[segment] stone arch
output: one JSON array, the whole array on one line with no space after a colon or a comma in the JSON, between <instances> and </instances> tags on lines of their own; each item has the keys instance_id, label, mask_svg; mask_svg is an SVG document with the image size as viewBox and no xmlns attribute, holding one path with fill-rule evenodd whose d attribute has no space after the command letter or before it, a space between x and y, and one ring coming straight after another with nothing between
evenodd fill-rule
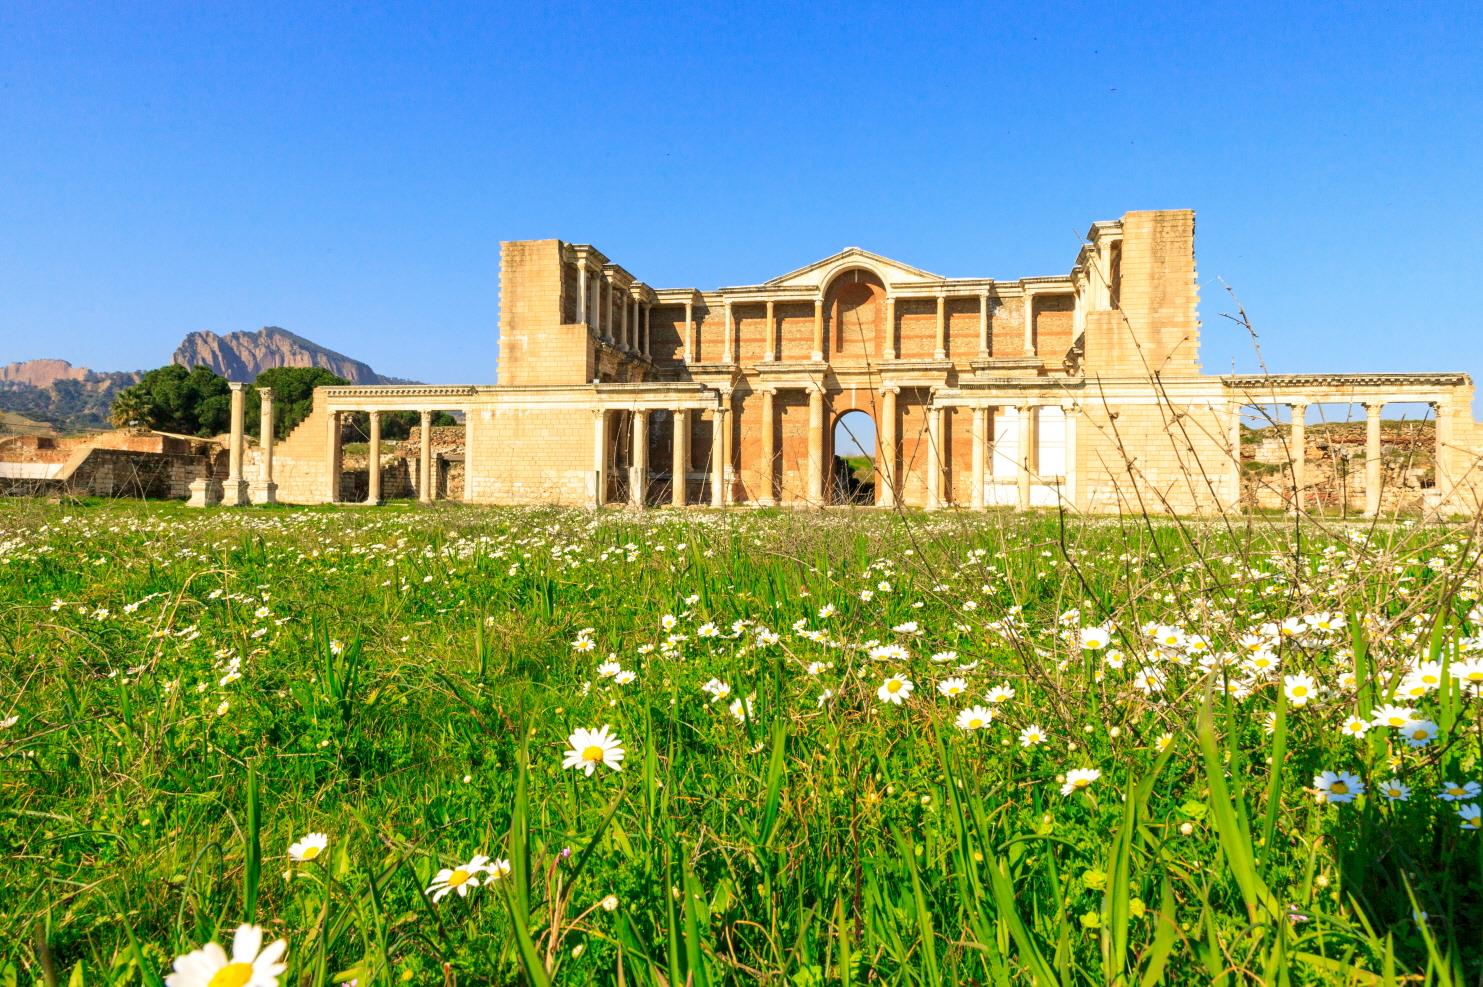
<instances>
[{"instance_id":1,"label":"stone arch","mask_svg":"<svg viewBox=\"0 0 1483 987\"><path fill-rule=\"evenodd\" d=\"M850 401L841 401L832 408L827 433L827 457L826 498L831 504L877 504L879 497L879 435L873 410ZM862 455L870 460L868 471L858 464L851 465L850 461Z\"/></svg>"},{"instance_id":2,"label":"stone arch","mask_svg":"<svg viewBox=\"0 0 1483 987\"><path fill-rule=\"evenodd\" d=\"M886 294L885 282L879 273L870 267L856 264L834 273L824 289L826 348L831 362L874 362L881 358L885 334Z\"/></svg>"}]
</instances>

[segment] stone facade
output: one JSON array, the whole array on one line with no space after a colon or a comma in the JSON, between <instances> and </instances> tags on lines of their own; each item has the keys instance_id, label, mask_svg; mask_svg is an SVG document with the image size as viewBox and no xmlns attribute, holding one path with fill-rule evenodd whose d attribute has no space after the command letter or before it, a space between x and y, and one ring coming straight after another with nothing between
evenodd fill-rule
<instances>
[{"instance_id":1,"label":"stone facade","mask_svg":"<svg viewBox=\"0 0 1483 987\"><path fill-rule=\"evenodd\" d=\"M322 388L313 412L277 450L279 499L303 503L390 496L370 462L365 490L346 488L340 416L357 412L463 412L465 423L462 498L471 502L586 505L729 504L822 506L836 499L833 436L839 416L855 410L870 415L877 430L875 502L886 507L1059 507L1086 512L1214 513L1246 506L1240 410L1254 404L1362 403L1369 409L1362 460L1364 510L1379 512L1385 483L1378 416L1386 402L1426 402L1435 408L1434 475L1424 506L1459 514L1477 509L1483 432L1471 417L1472 382L1465 374L1206 376L1200 370L1193 211L1128 212L1121 220L1093 224L1068 274L1017 279L945 278L854 247L761 284L712 289L652 288L590 246L549 239L503 243L499 385ZM433 477L434 451L421 442L411 483L425 501L451 492ZM1281 470L1290 490L1307 491L1303 455Z\"/></svg>"}]
</instances>

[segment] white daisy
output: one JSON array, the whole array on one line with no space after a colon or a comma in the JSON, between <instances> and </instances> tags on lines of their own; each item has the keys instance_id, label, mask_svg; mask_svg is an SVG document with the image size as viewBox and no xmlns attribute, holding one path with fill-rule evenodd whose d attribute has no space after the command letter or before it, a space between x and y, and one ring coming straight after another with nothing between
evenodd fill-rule
<instances>
[{"instance_id":1,"label":"white daisy","mask_svg":"<svg viewBox=\"0 0 1483 987\"><path fill-rule=\"evenodd\" d=\"M165 987L278 987L278 977L286 969L281 960L287 948L286 941L279 939L262 949L263 929L245 924L236 928L230 958L221 946L213 941L198 950L179 957L174 961L174 971L165 978Z\"/></svg>"},{"instance_id":2,"label":"white daisy","mask_svg":"<svg viewBox=\"0 0 1483 987\"><path fill-rule=\"evenodd\" d=\"M570 736L563 764L563 768L576 768L583 771L590 778L598 765L604 765L615 771L620 770L625 751L618 737L610 732L610 727L606 724L596 731L578 727Z\"/></svg>"}]
</instances>

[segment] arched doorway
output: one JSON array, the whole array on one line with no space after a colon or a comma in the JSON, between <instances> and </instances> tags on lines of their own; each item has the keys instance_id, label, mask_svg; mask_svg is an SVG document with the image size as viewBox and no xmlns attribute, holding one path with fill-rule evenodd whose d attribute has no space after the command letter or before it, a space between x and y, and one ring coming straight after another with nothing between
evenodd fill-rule
<instances>
[{"instance_id":1,"label":"arched doorway","mask_svg":"<svg viewBox=\"0 0 1483 987\"><path fill-rule=\"evenodd\" d=\"M878 495L877 470L878 442L875 422L868 413L858 410L847 410L836 416L831 434L830 472L826 480L827 501L834 504L875 505Z\"/></svg>"},{"instance_id":2,"label":"arched doorway","mask_svg":"<svg viewBox=\"0 0 1483 987\"><path fill-rule=\"evenodd\" d=\"M879 359L881 355L885 308L885 288L877 274L863 269L852 269L839 274L829 285L826 308L828 321L828 351L831 362L865 362Z\"/></svg>"}]
</instances>

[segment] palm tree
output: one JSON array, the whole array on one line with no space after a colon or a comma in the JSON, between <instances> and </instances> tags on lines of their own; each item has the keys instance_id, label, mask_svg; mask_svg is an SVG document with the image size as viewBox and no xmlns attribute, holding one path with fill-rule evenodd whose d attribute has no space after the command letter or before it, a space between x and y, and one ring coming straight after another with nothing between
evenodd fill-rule
<instances>
[{"instance_id":1,"label":"palm tree","mask_svg":"<svg viewBox=\"0 0 1483 987\"><path fill-rule=\"evenodd\" d=\"M154 409L152 403L146 396L130 387L119 393L115 398L110 410L109 421L117 428L152 428L154 424Z\"/></svg>"}]
</instances>

